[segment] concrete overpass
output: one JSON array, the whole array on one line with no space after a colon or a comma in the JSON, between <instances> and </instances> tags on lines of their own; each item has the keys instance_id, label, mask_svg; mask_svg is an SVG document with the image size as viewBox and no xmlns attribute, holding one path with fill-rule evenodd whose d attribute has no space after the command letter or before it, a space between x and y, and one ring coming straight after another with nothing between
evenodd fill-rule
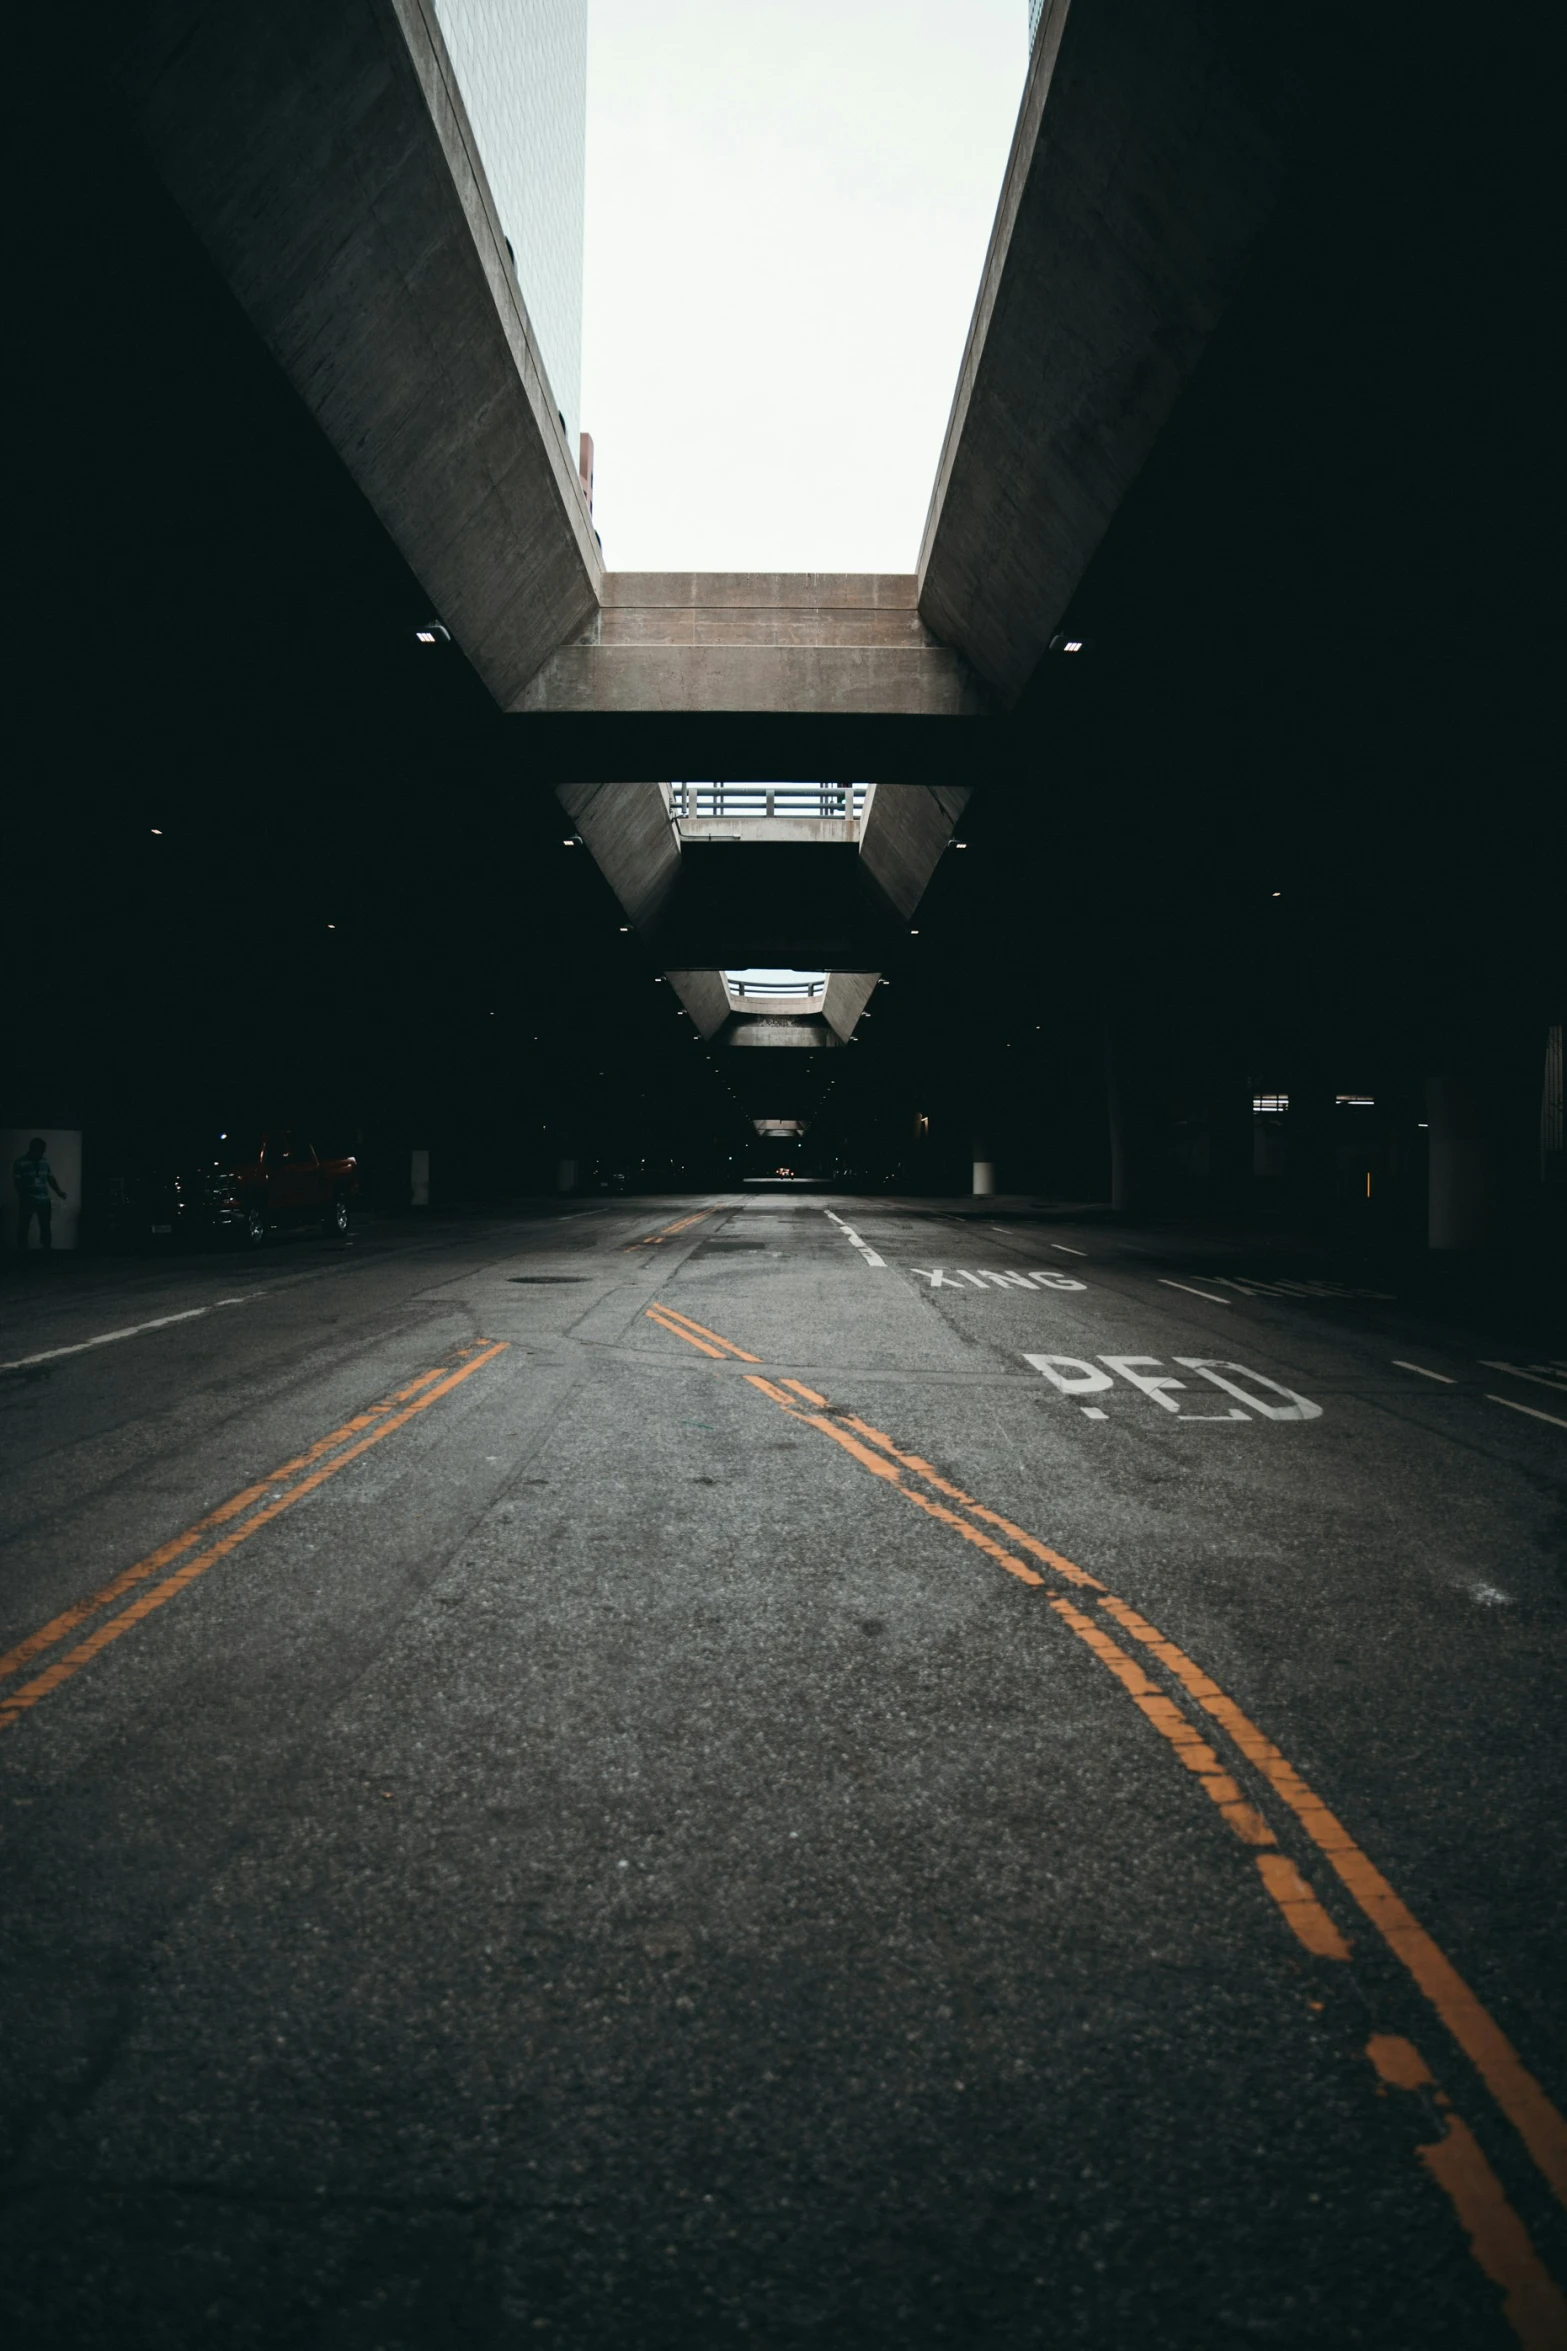
<instances>
[{"instance_id":1,"label":"concrete overpass","mask_svg":"<svg viewBox=\"0 0 1567 2351\"><path fill-rule=\"evenodd\" d=\"M859 771L918 774L974 753L971 721L1010 710L1034 673L1109 522L1201 356L1266 217L1279 169L1275 101L1243 12L1222 0L1056 0L1037 40L915 578L751 578L606 574L431 0L257 0L229 9L165 0L137 59L142 132L166 183L492 695L571 777L667 772L670 762L623 753L671 739L661 721L707 719L715 773L812 773L823 720L904 755ZM795 759L771 757L782 735L794 735Z\"/></svg>"},{"instance_id":2,"label":"concrete overpass","mask_svg":"<svg viewBox=\"0 0 1567 2351\"><path fill-rule=\"evenodd\" d=\"M217 9L199 0L165 0L117 29L127 103L145 152L284 377L367 502L502 718L502 769L523 783L624 788L631 831L637 777L862 774L911 789L1013 791L1015 808L1048 787L1058 731L1042 751L1035 722L1058 643L1117 522L1144 491L1171 421L1210 368L1289 168L1312 154L1313 109L1330 111L1331 71L1303 72L1298 36L1229 0L1078 0L1048 8L1034 52L915 574L878 580L673 578L606 571L430 0L287 0ZM792 851L731 850L720 888L695 843L664 891L658 857L632 889L635 931L671 971L714 970L733 952L877 971L901 938L863 858L816 859L807 888L775 884ZM1489 1062L1466 995L1443 988L1431 1044L1433 1169L1470 1166ZM1432 1214L1433 1236L1482 1231L1481 1188L1453 1175L1466 1205ZM1136 1030L1158 994L1157 973L1125 981L1132 998L1111 1023ZM1134 1037L1112 1091L1149 1091ZM1139 782L1124 814L1135 830L1154 814L1153 786ZM1356 234L1386 215L1385 190L1366 196ZM1172 612L1187 584L1176 564L1162 584Z\"/></svg>"},{"instance_id":3,"label":"concrete overpass","mask_svg":"<svg viewBox=\"0 0 1567 2351\"><path fill-rule=\"evenodd\" d=\"M1546 313L1555 90L1517 24L1257 13L1315 84L1321 124L1207 350L1071 597L1091 658L1039 661L1020 697L952 629L920 623L992 698L981 713L509 712L466 658L415 645L436 602L124 126L134 82L59 8L15 25L26 235L15 258L14 726L5 1125L82 1130L82 1251L2 1253L7 2066L0 2297L17 2339L54 2345L567 2342L654 2351L797 2339L910 2351L968 2342L1209 2351L1216 2339L1477 2351L1557 2338L1567 2260L1553 2112L1567 2110L1562 1909L1561 929L1554 538L1538 492L1560 436ZM305 1101L329 1106L373 1188L347 1239L278 1234L256 1257L103 1245L124 1140ZM822 857L821 899L893 943L875 994L751 999L722 983L724 891L687 883L755 847ZM556 787L691 773L879 778L864 836L670 833L656 784L567 813ZM603 805L606 866L642 809L696 962L633 921L582 838ZM1493 1247L1426 1251L1427 1173L1445 1152L1490 1169ZM871 857L899 790L978 786L931 869ZM1150 1215L1107 1207L1106 1029L1123 1147ZM958 1199L984 1115L1003 1198ZM320 395L351 354L352 301L322 323ZM297 63L344 8L275 14ZM186 140L238 146L239 97ZM429 1145L430 1205L407 1205L409 1147ZM836 1189L744 1185L790 1160ZM107 42L180 20L107 8ZM501 496L474 543L509 561Z\"/></svg>"},{"instance_id":4,"label":"concrete overpass","mask_svg":"<svg viewBox=\"0 0 1567 2351\"><path fill-rule=\"evenodd\" d=\"M565 806L637 931L696 1008L693 975L755 961L876 977L895 956L980 765L1007 758L1008 717L1043 660L1095 551L1209 339L1266 217L1279 169L1274 104L1237 11L1217 1L1096 0L1051 6L1035 46L915 575L629 574L606 570L431 0L211 8L170 0L142 62L143 133L169 186L516 734L518 757L559 777ZM707 759L710 774L861 772L883 783L858 845L680 841L651 784L610 780L687 773ZM852 1018L697 1021L716 1047L820 1047L849 1039ZM764 1110L795 1112L811 1087L802 1058L788 1087L778 1051L767 1054Z\"/></svg>"}]
</instances>

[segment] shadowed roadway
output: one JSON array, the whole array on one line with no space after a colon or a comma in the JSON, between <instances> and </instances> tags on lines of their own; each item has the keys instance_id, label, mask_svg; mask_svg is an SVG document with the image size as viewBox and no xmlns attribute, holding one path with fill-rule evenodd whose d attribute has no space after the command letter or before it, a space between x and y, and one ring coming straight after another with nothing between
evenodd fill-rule
<instances>
[{"instance_id":1,"label":"shadowed roadway","mask_svg":"<svg viewBox=\"0 0 1567 2351\"><path fill-rule=\"evenodd\" d=\"M128 1267L54 1263L10 1284L0 1378L0 1823L5 1843L0 2299L12 2341L65 2346L827 2345L1546 2346L1567 2340L1562 1657L1567 1364L1454 1330L1279 1256L1079 1222L868 1201L701 1196Z\"/></svg>"}]
</instances>

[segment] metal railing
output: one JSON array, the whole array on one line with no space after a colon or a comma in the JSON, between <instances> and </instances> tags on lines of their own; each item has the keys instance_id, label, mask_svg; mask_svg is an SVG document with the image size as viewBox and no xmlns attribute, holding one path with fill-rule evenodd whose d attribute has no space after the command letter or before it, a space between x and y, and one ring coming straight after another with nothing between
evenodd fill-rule
<instances>
[{"instance_id":1,"label":"metal railing","mask_svg":"<svg viewBox=\"0 0 1567 2351\"><path fill-rule=\"evenodd\" d=\"M784 998L794 1000L805 998L814 999L825 992L825 981L813 979L804 983L765 981L730 980L726 982L735 996L749 1000Z\"/></svg>"},{"instance_id":2,"label":"metal railing","mask_svg":"<svg viewBox=\"0 0 1567 2351\"><path fill-rule=\"evenodd\" d=\"M862 815L868 787L864 782L741 783L718 781L669 782L671 815L678 820L793 819L857 819Z\"/></svg>"}]
</instances>

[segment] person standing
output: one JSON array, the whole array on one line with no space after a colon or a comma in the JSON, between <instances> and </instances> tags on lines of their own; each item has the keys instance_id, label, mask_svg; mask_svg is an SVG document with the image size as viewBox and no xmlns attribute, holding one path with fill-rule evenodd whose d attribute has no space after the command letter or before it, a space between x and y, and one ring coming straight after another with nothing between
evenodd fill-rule
<instances>
[{"instance_id":1,"label":"person standing","mask_svg":"<svg viewBox=\"0 0 1567 2351\"><path fill-rule=\"evenodd\" d=\"M17 1250L23 1253L28 1251L30 1226L35 1215L38 1222L40 1246L45 1251L52 1249L52 1194L63 1202L67 1195L55 1180L46 1156L47 1146L43 1138L34 1136L25 1151L13 1164L13 1178L17 1199Z\"/></svg>"}]
</instances>

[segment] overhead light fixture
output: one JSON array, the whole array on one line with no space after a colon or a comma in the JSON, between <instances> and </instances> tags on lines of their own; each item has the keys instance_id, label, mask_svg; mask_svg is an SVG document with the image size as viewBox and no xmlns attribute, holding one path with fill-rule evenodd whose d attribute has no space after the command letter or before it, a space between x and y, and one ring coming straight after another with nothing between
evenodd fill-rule
<instances>
[{"instance_id":1,"label":"overhead light fixture","mask_svg":"<svg viewBox=\"0 0 1567 2351\"><path fill-rule=\"evenodd\" d=\"M443 624L433 622L418 627L415 631L416 642L425 646L434 646L451 641L449 632Z\"/></svg>"},{"instance_id":2,"label":"overhead light fixture","mask_svg":"<svg viewBox=\"0 0 1567 2351\"><path fill-rule=\"evenodd\" d=\"M1075 654L1081 652L1084 648L1083 640L1067 640L1063 647L1063 651L1068 654Z\"/></svg>"},{"instance_id":3,"label":"overhead light fixture","mask_svg":"<svg viewBox=\"0 0 1567 2351\"><path fill-rule=\"evenodd\" d=\"M953 848L959 850L966 850L968 844L963 841L954 841L952 844Z\"/></svg>"},{"instance_id":4,"label":"overhead light fixture","mask_svg":"<svg viewBox=\"0 0 1567 2351\"><path fill-rule=\"evenodd\" d=\"M569 848L577 845L575 840L571 838L567 838L563 840L562 845Z\"/></svg>"}]
</instances>

